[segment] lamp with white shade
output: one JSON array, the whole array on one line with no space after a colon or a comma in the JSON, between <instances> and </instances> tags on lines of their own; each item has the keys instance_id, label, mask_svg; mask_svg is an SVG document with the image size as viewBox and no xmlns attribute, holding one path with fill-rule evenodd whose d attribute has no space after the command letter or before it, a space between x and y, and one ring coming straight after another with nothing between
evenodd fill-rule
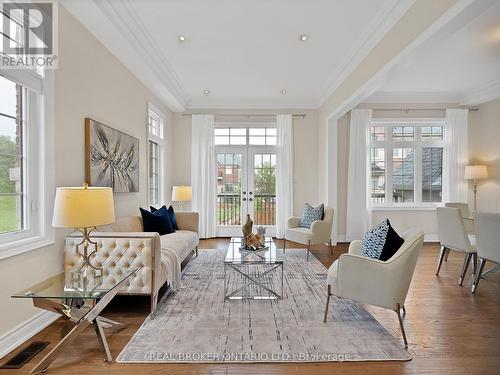
<instances>
[{"instance_id":1,"label":"lamp with white shade","mask_svg":"<svg viewBox=\"0 0 500 375\"><path fill-rule=\"evenodd\" d=\"M106 187L89 187L86 183L81 187L60 187L56 189L56 193L52 225L56 227L69 228L73 228L81 232L83 237L82 242L77 245L77 250L79 245L83 245L83 263L80 268L88 266L96 270L103 270L91 264L91 257L97 250L97 243L92 241L90 237L91 232L98 226L114 223L115 221L113 194L112 188ZM89 253L89 245L94 245L94 250Z\"/></svg>"},{"instance_id":2,"label":"lamp with white shade","mask_svg":"<svg viewBox=\"0 0 500 375\"><path fill-rule=\"evenodd\" d=\"M173 186L172 189L172 201L176 202L180 202L180 206L182 212L183 209L182 202L191 201L192 199L192 187L190 186Z\"/></svg>"},{"instance_id":3,"label":"lamp with white shade","mask_svg":"<svg viewBox=\"0 0 500 375\"><path fill-rule=\"evenodd\" d=\"M474 188L473 193L474 191L474 211L476 211L477 207L476 203L477 187L477 181L481 179L484 179L488 177L487 168L485 165L472 165L470 166L466 166L465 169L464 178L467 180L472 180L473 182Z\"/></svg>"}]
</instances>

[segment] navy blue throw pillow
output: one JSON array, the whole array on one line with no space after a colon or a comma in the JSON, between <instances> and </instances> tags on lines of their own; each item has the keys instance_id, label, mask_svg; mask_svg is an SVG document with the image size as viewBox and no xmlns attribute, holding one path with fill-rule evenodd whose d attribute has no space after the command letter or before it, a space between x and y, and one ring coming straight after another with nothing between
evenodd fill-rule
<instances>
[{"instance_id":1,"label":"navy blue throw pillow","mask_svg":"<svg viewBox=\"0 0 500 375\"><path fill-rule=\"evenodd\" d=\"M142 208L140 208L143 224L144 232L157 232L161 235L173 233L174 231L171 224L168 213L162 212L158 210L153 213L146 210Z\"/></svg>"},{"instance_id":2,"label":"navy blue throw pillow","mask_svg":"<svg viewBox=\"0 0 500 375\"><path fill-rule=\"evenodd\" d=\"M172 205L170 205L168 210L164 204L161 208L157 209L155 207L151 206L150 205L150 210L152 213L156 213L160 211L163 215L163 213L167 213L169 216L170 221L172 225L172 227L174 231L179 229L176 220L174 209Z\"/></svg>"}]
</instances>

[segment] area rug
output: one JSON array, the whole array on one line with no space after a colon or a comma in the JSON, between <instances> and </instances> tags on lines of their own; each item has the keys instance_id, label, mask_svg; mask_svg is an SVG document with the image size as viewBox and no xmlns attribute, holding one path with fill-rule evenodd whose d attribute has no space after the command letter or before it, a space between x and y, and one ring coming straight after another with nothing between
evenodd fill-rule
<instances>
[{"instance_id":1,"label":"area rug","mask_svg":"<svg viewBox=\"0 0 500 375\"><path fill-rule=\"evenodd\" d=\"M305 251L293 249L282 255L284 263L284 287L283 300L224 300L224 265L225 250L200 250L197 258L192 259L186 267L183 277L184 288L160 301L155 319L148 317L117 358L119 363L199 363L294 362L377 361L406 361L411 359L399 337L394 337L376 321L374 317L359 305L349 300L332 297L327 323L322 323L326 297L326 280L327 270L312 254L307 262Z\"/></svg>"}]
</instances>

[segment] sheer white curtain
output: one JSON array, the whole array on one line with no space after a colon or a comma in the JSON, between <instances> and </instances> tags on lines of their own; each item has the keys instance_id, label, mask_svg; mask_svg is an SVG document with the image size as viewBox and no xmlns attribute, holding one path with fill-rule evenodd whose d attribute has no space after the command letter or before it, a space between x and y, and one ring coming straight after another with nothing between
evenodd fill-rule
<instances>
[{"instance_id":1,"label":"sheer white curtain","mask_svg":"<svg viewBox=\"0 0 500 375\"><path fill-rule=\"evenodd\" d=\"M293 215L293 119L292 115L277 115L277 126L278 144L276 174L276 238L283 238L285 234L286 224L287 219Z\"/></svg>"},{"instance_id":2,"label":"sheer white curtain","mask_svg":"<svg viewBox=\"0 0 500 375\"><path fill-rule=\"evenodd\" d=\"M350 126L349 152L348 159L348 186L346 228L346 240L351 241L357 239L361 239L371 226L371 212L369 199L370 193L370 159L369 161L370 126L372 111L364 109L354 109L351 111Z\"/></svg>"},{"instance_id":3,"label":"sheer white curtain","mask_svg":"<svg viewBox=\"0 0 500 375\"><path fill-rule=\"evenodd\" d=\"M445 133L447 149L444 165L444 186L449 188L447 190L448 196L444 196L444 200L450 202L467 202L468 194L468 184L464 177L465 168L468 164L468 109L446 109L446 129Z\"/></svg>"},{"instance_id":4,"label":"sheer white curtain","mask_svg":"<svg viewBox=\"0 0 500 375\"><path fill-rule=\"evenodd\" d=\"M193 115L191 127L191 174L192 196L192 210L199 213L199 234L201 238L215 237L216 233L216 172L214 137L214 131L215 119L214 115Z\"/></svg>"}]
</instances>

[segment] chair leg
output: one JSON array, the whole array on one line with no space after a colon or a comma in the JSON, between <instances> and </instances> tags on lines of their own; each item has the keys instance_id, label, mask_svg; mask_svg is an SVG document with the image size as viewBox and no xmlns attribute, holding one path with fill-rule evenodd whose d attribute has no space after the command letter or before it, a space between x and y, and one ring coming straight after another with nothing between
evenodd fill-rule
<instances>
[{"instance_id":1,"label":"chair leg","mask_svg":"<svg viewBox=\"0 0 500 375\"><path fill-rule=\"evenodd\" d=\"M195 249L195 256L198 257L198 246L196 246Z\"/></svg>"},{"instance_id":2,"label":"chair leg","mask_svg":"<svg viewBox=\"0 0 500 375\"><path fill-rule=\"evenodd\" d=\"M156 295L153 293L151 293L151 319L153 319L155 318L157 303L158 295Z\"/></svg>"},{"instance_id":3,"label":"chair leg","mask_svg":"<svg viewBox=\"0 0 500 375\"><path fill-rule=\"evenodd\" d=\"M284 238L283 241L283 253L285 253L286 249L286 238Z\"/></svg>"},{"instance_id":4,"label":"chair leg","mask_svg":"<svg viewBox=\"0 0 500 375\"><path fill-rule=\"evenodd\" d=\"M462 286L468 267L472 257L472 254L470 253L465 253L464 261L461 273L459 279L459 286Z\"/></svg>"},{"instance_id":5,"label":"chair leg","mask_svg":"<svg viewBox=\"0 0 500 375\"><path fill-rule=\"evenodd\" d=\"M436 271L436 275L439 275L440 269L442 265L443 259L444 259L447 252L447 249L443 246L441 246L440 252L437 269Z\"/></svg>"},{"instance_id":6,"label":"chair leg","mask_svg":"<svg viewBox=\"0 0 500 375\"><path fill-rule=\"evenodd\" d=\"M407 314L406 313L405 307L406 306L402 305L403 317Z\"/></svg>"},{"instance_id":7,"label":"chair leg","mask_svg":"<svg viewBox=\"0 0 500 375\"><path fill-rule=\"evenodd\" d=\"M331 286L329 285L327 285L327 296L326 305L325 309L324 318L323 322L326 323L328 312L330 299L331 293Z\"/></svg>"},{"instance_id":8,"label":"chair leg","mask_svg":"<svg viewBox=\"0 0 500 375\"><path fill-rule=\"evenodd\" d=\"M398 319L404 342L405 348L406 349L408 348L408 344L406 335L404 327L402 318L400 314L401 305L399 303L396 305L396 309L395 311L398 317Z\"/></svg>"},{"instance_id":9,"label":"chair leg","mask_svg":"<svg viewBox=\"0 0 500 375\"><path fill-rule=\"evenodd\" d=\"M331 256L333 256L333 251L332 242L330 238L329 243L329 248Z\"/></svg>"},{"instance_id":10,"label":"chair leg","mask_svg":"<svg viewBox=\"0 0 500 375\"><path fill-rule=\"evenodd\" d=\"M477 253L472 253L472 263L473 267L472 282L474 282L476 273L477 273L477 265L478 267L477 260L478 260Z\"/></svg>"},{"instance_id":11,"label":"chair leg","mask_svg":"<svg viewBox=\"0 0 500 375\"><path fill-rule=\"evenodd\" d=\"M444 261L447 262L450 251L451 250L447 249L445 250Z\"/></svg>"},{"instance_id":12,"label":"chair leg","mask_svg":"<svg viewBox=\"0 0 500 375\"><path fill-rule=\"evenodd\" d=\"M481 258L479 267L475 275L474 282L473 280L472 290L471 288L472 293L475 293L478 284L481 278L481 275L485 266L486 262L487 261Z\"/></svg>"},{"instance_id":13,"label":"chair leg","mask_svg":"<svg viewBox=\"0 0 500 375\"><path fill-rule=\"evenodd\" d=\"M310 249L311 242L309 239L307 249L306 261L308 261L309 257Z\"/></svg>"}]
</instances>

